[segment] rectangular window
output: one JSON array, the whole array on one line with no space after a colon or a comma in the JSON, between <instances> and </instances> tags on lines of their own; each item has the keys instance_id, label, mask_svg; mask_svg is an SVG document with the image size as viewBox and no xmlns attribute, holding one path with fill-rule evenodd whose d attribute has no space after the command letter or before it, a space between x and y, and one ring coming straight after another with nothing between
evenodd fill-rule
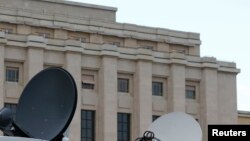
<instances>
[{"instance_id":1,"label":"rectangular window","mask_svg":"<svg viewBox=\"0 0 250 141\"><path fill-rule=\"evenodd\" d=\"M10 103L6 103L5 102L4 107L11 109L11 111L13 116L13 120L15 120L16 116L16 110L17 104Z\"/></svg>"},{"instance_id":2,"label":"rectangular window","mask_svg":"<svg viewBox=\"0 0 250 141\"><path fill-rule=\"evenodd\" d=\"M163 94L163 83L161 82L152 82L152 95L158 96L162 96Z\"/></svg>"},{"instance_id":3,"label":"rectangular window","mask_svg":"<svg viewBox=\"0 0 250 141\"><path fill-rule=\"evenodd\" d=\"M81 141L94 141L95 139L95 111L86 110L82 110L81 113Z\"/></svg>"},{"instance_id":4,"label":"rectangular window","mask_svg":"<svg viewBox=\"0 0 250 141\"><path fill-rule=\"evenodd\" d=\"M130 114L124 113L118 113L118 122L117 126L119 127L117 127L118 133L118 141L130 141Z\"/></svg>"},{"instance_id":5,"label":"rectangular window","mask_svg":"<svg viewBox=\"0 0 250 141\"><path fill-rule=\"evenodd\" d=\"M19 68L15 67L7 67L6 70L6 81L11 82L18 82L19 80Z\"/></svg>"},{"instance_id":6,"label":"rectangular window","mask_svg":"<svg viewBox=\"0 0 250 141\"><path fill-rule=\"evenodd\" d=\"M195 92L196 87L194 86L186 86L186 98L189 99L195 99L196 97L196 90Z\"/></svg>"},{"instance_id":7,"label":"rectangular window","mask_svg":"<svg viewBox=\"0 0 250 141\"><path fill-rule=\"evenodd\" d=\"M161 116L157 115L153 115L152 118L152 122L153 122Z\"/></svg>"},{"instance_id":8,"label":"rectangular window","mask_svg":"<svg viewBox=\"0 0 250 141\"><path fill-rule=\"evenodd\" d=\"M82 84L82 88L85 89L94 90L95 86L95 77L96 76L92 75L83 74L82 77L82 81L83 79Z\"/></svg>"},{"instance_id":9,"label":"rectangular window","mask_svg":"<svg viewBox=\"0 0 250 141\"><path fill-rule=\"evenodd\" d=\"M128 93L129 91L129 79L119 78L118 79L118 92L123 92Z\"/></svg>"},{"instance_id":10,"label":"rectangular window","mask_svg":"<svg viewBox=\"0 0 250 141\"><path fill-rule=\"evenodd\" d=\"M86 83L82 82L82 88L84 89L88 89L93 90L94 88L94 84L90 83Z\"/></svg>"}]
</instances>

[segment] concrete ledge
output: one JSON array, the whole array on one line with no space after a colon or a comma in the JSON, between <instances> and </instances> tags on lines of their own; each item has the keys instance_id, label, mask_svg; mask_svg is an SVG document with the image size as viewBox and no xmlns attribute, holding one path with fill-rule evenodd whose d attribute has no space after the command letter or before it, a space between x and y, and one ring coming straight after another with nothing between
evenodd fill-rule
<instances>
[{"instance_id":1,"label":"concrete ledge","mask_svg":"<svg viewBox=\"0 0 250 141\"><path fill-rule=\"evenodd\" d=\"M65 45L69 45L65 43L65 41L62 40L53 39L52 41L51 39L47 39L46 42L47 45L57 46L57 47L64 47ZM70 45L70 44L69 44Z\"/></svg>"},{"instance_id":2,"label":"concrete ledge","mask_svg":"<svg viewBox=\"0 0 250 141\"><path fill-rule=\"evenodd\" d=\"M27 37L25 36L14 34L5 34L6 39L8 40L15 41L20 42L18 41L22 42L26 42L27 41Z\"/></svg>"},{"instance_id":3,"label":"concrete ledge","mask_svg":"<svg viewBox=\"0 0 250 141\"><path fill-rule=\"evenodd\" d=\"M102 50L100 54L100 55L105 56L118 57L119 57L120 53L118 52L110 51L106 50Z\"/></svg>"},{"instance_id":4,"label":"concrete ledge","mask_svg":"<svg viewBox=\"0 0 250 141\"><path fill-rule=\"evenodd\" d=\"M73 46L66 46L64 47L65 51L69 52L73 52L82 53L83 52L83 48L81 48Z\"/></svg>"},{"instance_id":5,"label":"concrete ledge","mask_svg":"<svg viewBox=\"0 0 250 141\"><path fill-rule=\"evenodd\" d=\"M102 6L98 5L90 4L83 3L70 1L66 0L39 0L42 1L54 3L58 3L62 4L75 6L82 7L86 7L90 8L101 9L105 10L112 11L116 12L117 10L117 8L108 6Z\"/></svg>"},{"instance_id":6,"label":"concrete ledge","mask_svg":"<svg viewBox=\"0 0 250 141\"><path fill-rule=\"evenodd\" d=\"M153 56L144 55L140 54L138 54L137 56L136 54L136 59L139 60L149 61L153 61Z\"/></svg>"},{"instance_id":7,"label":"concrete ledge","mask_svg":"<svg viewBox=\"0 0 250 141\"><path fill-rule=\"evenodd\" d=\"M132 48L119 47L118 46L117 51L124 53L122 54L132 55L136 55L137 54L137 50L136 50L133 48Z\"/></svg>"},{"instance_id":8,"label":"concrete ledge","mask_svg":"<svg viewBox=\"0 0 250 141\"><path fill-rule=\"evenodd\" d=\"M218 69L219 67L219 65L218 64L214 64L217 62L213 63L202 63L201 67L202 66L204 68Z\"/></svg>"},{"instance_id":9,"label":"concrete ledge","mask_svg":"<svg viewBox=\"0 0 250 141\"><path fill-rule=\"evenodd\" d=\"M240 73L240 69L235 68L231 68L219 67L218 70L219 71L233 73Z\"/></svg>"},{"instance_id":10,"label":"concrete ledge","mask_svg":"<svg viewBox=\"0 0 250 141\"><path fill-rule=\"evenodd\" d=\"M27 37L27 41L30 42L42 43L46 42L45 41L44 37L40 36L30 35L28 36Z\"/></svg>"},{"instance_id":11,"label":"concrete ledge","mask_svg":"<svg viewBox=\"0 0 250 141\"><path fill-rule=\"evenodd\" d=\"M72 40L66 40L65 42L65 46L79 47L82 47L82 43L80 41Z\"/></svg>"},{"instance_id":12,"label":"concrete ledge","mask_svg":"<svg viewBox=\"0 0 250 141\"><path fill-rule=\"evenodd\" d=\"M115 52L117 52L117 46L109 44L103 44L102 46L102 50L110 51Z\"/></svg>"},{"instance_id":13,"label":"concrete ledge","mask_svg":"<svg viewBox=\"0 0 250 141\"><path fill-rule=\"evenodd\" d=\"M202 62L200 57L196 56L188 56L186 57L188 61L188 62L201 63Z\"/></svg>"},{"instance_id":14,"label":"concrete ledge","mask_svg":"<svg viewBox=\"0 0 250 141\"><path fill-rule=\"evenodd\" d=\"M149 56L152 56L152 50L141 48L137 48L137 54Z\"/></svg>"},{"instance_id":15,"label":"concrete ledge","mask_svg":"<svg viewBox=\"0 0 250 141\"><path fill-rule=\"evenodd\" d=\"M44 49L46 46L46 44L34 42L28 42L27 45L28 48L37 48Z\"/></svg>"},{"instance_id":16,"label":"concrete ledge","mask_svg":"<svg viewBox=\"0 0 250 141\"><path fill-rule=\"evenodd\" d=\"M6 45L8 46L21 47L19 48L27 47L27 43L25 42L26 43L22 42L10 41L6 40Z\"/></svg>"},{"instance_id":17,"label":"concrete ledge","mask_svg":"<svg viewBox=\"0 0 250 141\"><path fill-rule=\"evenodd\" d=\"M101 51L102 49L101 45L96 44L92 44L86 43L84 45L84 49L87 50L92 50Z\"/></svg>"},{"instance_id":18,"label":"concrete ledge","mask_svg":"<svg viewBox=\"0 0 250 141\"><path fill-rule=\"evenodd\" d=\"M232 62L218 61L218 64L222 67L235 68L236 68L236 63Z\"/></svg>"},{"instance_id":19,"label":"concrete ledge","mask_svg":"<svg viewBox=\"0 0 250 141\"><path fill-rule=\"evenodd\" d=\"M161 59L170 59L170 54L169 53L157 52L153 52L153 56L156 58Z\"/></svg>"},{"instance_id":20,"label":"concrete ledge","mask_svg":"<svg viewBox=\"0 0 250 141\"><path fill-rule=\"evenodd\" d=\"M170 63L173 64L186 65L187 63L187 61L185 60L180 59L176 59L172 58L174 59L170 59Z\"/></svg>"},{"instance_id":21,"label":"concrete ledge","mask_svg":"<svg viewBox=\"0 0 250 141\"><path fill-rule=\"evenodd\" d=\"M186 60L186 55L182 53L181 53L174 52L170 53L170 58L173 59L177 59Z\"/></svg>"},{"instance_id":22,"label":"concrete ledge","mask_svg":"<svg viewBox=\"0 0 250 141\"><path fill-rule=\"evenodd\" d=\"M238 116L243 117L250 117L250 111L238 111Z\"/></svg>"},{"instance_id":23,"label":"concrete ledge","mask_svg":"<svg viewBox=\"0 0 250 141\"><path fill-rule=\"evenodd\" d=\"M201 63L191 62L187 62L186 66L190 67L201 68L201 66L202 68Z\"/></svg>"}]
</instances>

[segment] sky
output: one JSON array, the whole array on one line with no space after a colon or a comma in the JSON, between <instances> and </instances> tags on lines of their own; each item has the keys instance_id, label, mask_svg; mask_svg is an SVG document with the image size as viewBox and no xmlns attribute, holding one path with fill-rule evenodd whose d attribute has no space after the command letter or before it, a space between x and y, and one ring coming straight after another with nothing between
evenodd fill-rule
<instances>
[{"instance_id":1,"label":"sky","mask_svg":"<svg viewBox=\"0 0 250 141\"><path fill-rule=\"evenodd\" d=\"M215 57L219 60L223 61L234 62L237 64L237 68L240 68L241 72L237 76L237 96L238 110L250 111L250 64L248 61L250 54L250 0L70 0L73 1L94 4L114 7L118 8L116 19L118 23L129 23L146 26L166 28L169 29L200 33L200 37L202 42L200 50L201 50L201 56Z\"/></svg>"}]
</instances>

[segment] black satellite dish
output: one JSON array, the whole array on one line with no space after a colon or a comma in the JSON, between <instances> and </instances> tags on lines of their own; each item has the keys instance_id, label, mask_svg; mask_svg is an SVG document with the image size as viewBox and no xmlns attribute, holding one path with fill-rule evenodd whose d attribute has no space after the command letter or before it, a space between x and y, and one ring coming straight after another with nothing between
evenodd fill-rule
<instances>
[{"instance_id":1,"label":"black satellite dish","mask_svg":"<svg viewBox=\"0 0 250 141\"><path fill-rule=\"evenodd\" d=\"M53 141L57 141L62 139L64 133L68 127L74 115L77 103L77 93L76 86L74 80L70 74L65 70L61 68L49 68L40 72L31 79L24 89L18 103L16 111L16 118L12 124L15 129L12 132L14 136L28 137L33 138L46 140Z\"/></svg>"}]
</instances>

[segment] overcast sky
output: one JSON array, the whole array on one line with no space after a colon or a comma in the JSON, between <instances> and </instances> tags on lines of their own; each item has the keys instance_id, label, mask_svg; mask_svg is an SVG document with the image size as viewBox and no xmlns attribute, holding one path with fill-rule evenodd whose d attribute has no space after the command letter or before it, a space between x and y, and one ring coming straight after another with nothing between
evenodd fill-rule
<instances>
[{"instance_id":1,"label":"overcast sky","mask_svg":"<svg viewBox=\"0 0 250 141\"><path fill-rule=\"evenodd\" d=\"M71 0L74 1L109 6L116 7L118 8L117 15L117 22L124 23L129 23L148 26L165 28L184 31L197 32L201 34L202 45L201 46L201 56L206 56L215 57L219 60L233 62L237 62L237 67L241 69L241 73L237 77L237 84L238 110L246 110L250 111L250 65L249 61L250 51L250 0Z\"/></svg>"}]
</instances>

